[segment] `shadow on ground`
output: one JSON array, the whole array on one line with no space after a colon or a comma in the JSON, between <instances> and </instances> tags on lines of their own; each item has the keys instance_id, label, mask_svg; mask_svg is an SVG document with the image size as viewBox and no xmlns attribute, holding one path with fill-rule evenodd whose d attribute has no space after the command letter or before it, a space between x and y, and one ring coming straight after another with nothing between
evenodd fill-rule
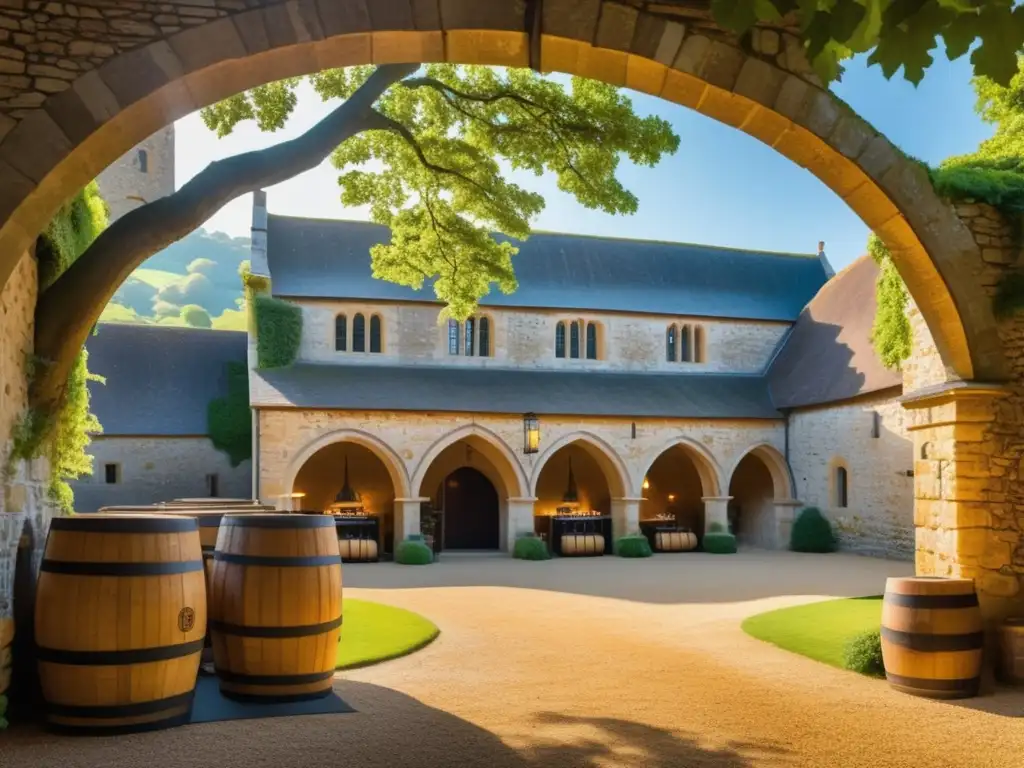
<instances>
[{"instance_id":1,"label":"shadow on ground","mask_svg":"<svg viewBox=\"0 0 1024 768\"><path fill-rule=\"evenodd\" d=\"M492 768L602 768L619 765L652 768L735 768L776 763L789 753L779 745L734 743L719 745L701 744L697 735L669 731L625 719L577 717L547 712L533 714L530 730L503 740L487 730L393 690L369 684L345 681L336 686L340 695L359 710L357 714L275 718L191 726L148 734L95 738L57 737L30 726L15 727L0 737L0 765L19 765L37 768L95 768L99 766L172 766L176 768L270 768L386 768L446 768L450 766Z\"/></svg>"}]
</instances>

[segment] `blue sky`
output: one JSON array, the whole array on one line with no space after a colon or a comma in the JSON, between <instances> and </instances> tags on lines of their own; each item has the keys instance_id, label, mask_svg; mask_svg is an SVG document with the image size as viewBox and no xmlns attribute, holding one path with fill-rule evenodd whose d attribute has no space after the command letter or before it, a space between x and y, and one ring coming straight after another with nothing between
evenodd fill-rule
<instances>
[{"instance_id":1,"label":"blue sky","mask_svg":"<svg viewBox=\"0 0 1024 768\"><path fill-rule=\"evenodd\" d=\"M634 216L618 217L587 210L545 180L526 175L518 179L524 185L545 195L548 206L535 223L537 229L589 234L688 242L787 252L810 252L823 239L831 262L838 270L863 253L868 231L862 222L833 192L807 172L754 139L688 109L646 95L632 93L638 113L659 115L670 121L681 138L681 149L654 169L639 168L624 162L620 172L623 183L639 197L639 211ZM832 87L836 93L906 152L933 164L950 155L972 151L992 130L974 115L968 56L950 63L937 51L937 59L918 88L900 79L885 80L878 67L867 67L863 58L849 62L843 80ZM194 113L176 123L176 179L178 187L215 159L273 144L301 133L330 110L309 89L286 128L275 134L263 134L251 124L238 127L233 135L218 140ZM366 219L365 211L344 208L340 203L335 170L327 164L268 190L268 207L274 213L332 218ZM251 195L228 204L204 226L240 237L249 233Z\"/></svg>"}]
</instances>

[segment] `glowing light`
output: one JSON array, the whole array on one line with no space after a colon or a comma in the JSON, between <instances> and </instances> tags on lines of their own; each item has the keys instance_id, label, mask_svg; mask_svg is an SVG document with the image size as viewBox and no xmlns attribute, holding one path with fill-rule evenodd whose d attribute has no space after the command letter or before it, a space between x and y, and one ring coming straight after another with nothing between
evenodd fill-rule
<instances>
[{"instance_id":1,"label":"glowing light","mask_svg":"<svg viewBox=\"0 0 1024 768\"><path fill-rule=\"evenodd\" d=\"M645 477L642 486L644 490L648 490L650 487L650 483L647 477Z\"/></svg>"}]
</instances>

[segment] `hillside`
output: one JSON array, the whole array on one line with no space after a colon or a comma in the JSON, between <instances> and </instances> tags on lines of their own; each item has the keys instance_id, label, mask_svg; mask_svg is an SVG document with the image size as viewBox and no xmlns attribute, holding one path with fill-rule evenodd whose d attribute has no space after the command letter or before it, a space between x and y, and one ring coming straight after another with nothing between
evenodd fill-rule
<instances>
[{"instance_id":1,"label":"hillside","mask_svg":"<svg viewBox=\"0 0 1024 768\"><path fill-rule=\"evenodd\" d=\"M222 232L209 232L199 229L149 259L123 283L101 315L101 322L183 325L188 324L227 330L245 330L245 313L241 310L242 292L238 270L241 262L249 258L249 238L233 238Z\"/></svg>"}]
</instances>

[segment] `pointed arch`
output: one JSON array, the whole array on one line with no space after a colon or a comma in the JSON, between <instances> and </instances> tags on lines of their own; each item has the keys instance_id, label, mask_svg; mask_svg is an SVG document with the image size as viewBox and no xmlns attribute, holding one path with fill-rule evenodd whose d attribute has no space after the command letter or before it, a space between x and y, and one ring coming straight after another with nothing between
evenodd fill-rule
<instances>
[{"instance_id":1,"label":"pointed arch","mask_svg":"<svg viewBox=\"0 0 1024 768\"><path fill-rule=\"evenodd\" d=\"M604 475L610 492L613 498L622 498L634 495L634 487L624 462L615 450L604 439L585 431L575 431L563 436L550 445L538 458L534 465L528 488L531 496L536 496L538 483L541 473L548 461L557 451L566 446L577 443L583 448L596 460Z\"/></svg>"},{"instance_id":2,"label":"pointed arch","mask_svg":"<svg viewBox=\"0 0 1024 768\"><path fill-rule=\"evenodd\" d=\"M366 352L366 328L365 317L363 313L357 313L353 316L352 329L352 341L351 348L353 352Z\"/></svg>"},{"instance_id":3,"label":"pointed arch","mask_svg":"<svg viewBox=\"0 0 1024 768\"><path fill-rule=\"evenodd\" d=\"M382 353L383 340L382 319L379 314L373 314L370 319L369 348L369 353Z\"/></svg>"},{"instance_id":4,"label":"pointed arch","mask_svg":"<svg viewBox=\"0 0 1024 768\"><path fill-rule=\"evenodd\" d=\"M644 465L644 472L633 479L634 487L641 488L644 478L662 455L675 448L682 448L694 464L701 482L703 497L723 496L722 470L718 462L706 447L697 441L680 435L669 440L656 451L649 455Z\"/></svg>"},{"instance_id":5,"label":"pointed arch","mask_svg":"<svg viewBox=\"0 0 1024 768\"><path fill-rule=\"evenodd\" d=\"M677 362L677 341L678 329L676 324L671 324L667 327L666 334L666 362Z\"/></svg>"},{"instance_id":6,"label":"pointed arch","mask_svg":"<svg viewBox=\"0 0 1024 768\"><path fill-rule=\"evenodd\" d=\"M294 485L299 473L308 460L321 449L333 444L346 442L355 444L367 449L381 460L387 470L393 485L396 498L406 498L410 496L410 485L408 473L404 462L392 448L368 432L350 429L340 429L325 434L309 442L292 458L288 465L284 490L288 493L294 492Z\"/></svg>"},{"instance_id":7,"label":"pointed arch","mask_svg":"<svg viewBox=\"0 0 1024 768\"><path fill-rule=\"evenodd\" d=\"M465 441L484 456L494 467L504 488L498 488L509 498L520 498L525 497L530 486L523 468L512 449L499 435L481 425L471 424L451 431L434 442L421 457L412 476L410 486L415 494L424 496L422 485L432 464L444 450L461 441Z\"/></svg>"},{"instance_id":8,"label":"pointed arch","mask_svg":"<svg viewBox=\"0 0 1024 768\"><path fill-rule=\"evenodd\" d=\"M736 471L743 459L749 455L755 456L763 462L771 475L772 479L774 496L775 500L790 500L795 498L795 486L790 468L784 456L776 447L768 443L759 443L750 447L740 454L729 470L728 478L730 484Z\"/></svg>"},{"instance_id":9,"label":"pointed arch","mask_svg":"<svg viewBox=\"0 0 1024 768\"><path fill-rule=\"evenodd\" d=\"M566 325L564 321L560 321L556 324L555 335L555 358L566 358Z\"/></svg>"}]
</instances>

